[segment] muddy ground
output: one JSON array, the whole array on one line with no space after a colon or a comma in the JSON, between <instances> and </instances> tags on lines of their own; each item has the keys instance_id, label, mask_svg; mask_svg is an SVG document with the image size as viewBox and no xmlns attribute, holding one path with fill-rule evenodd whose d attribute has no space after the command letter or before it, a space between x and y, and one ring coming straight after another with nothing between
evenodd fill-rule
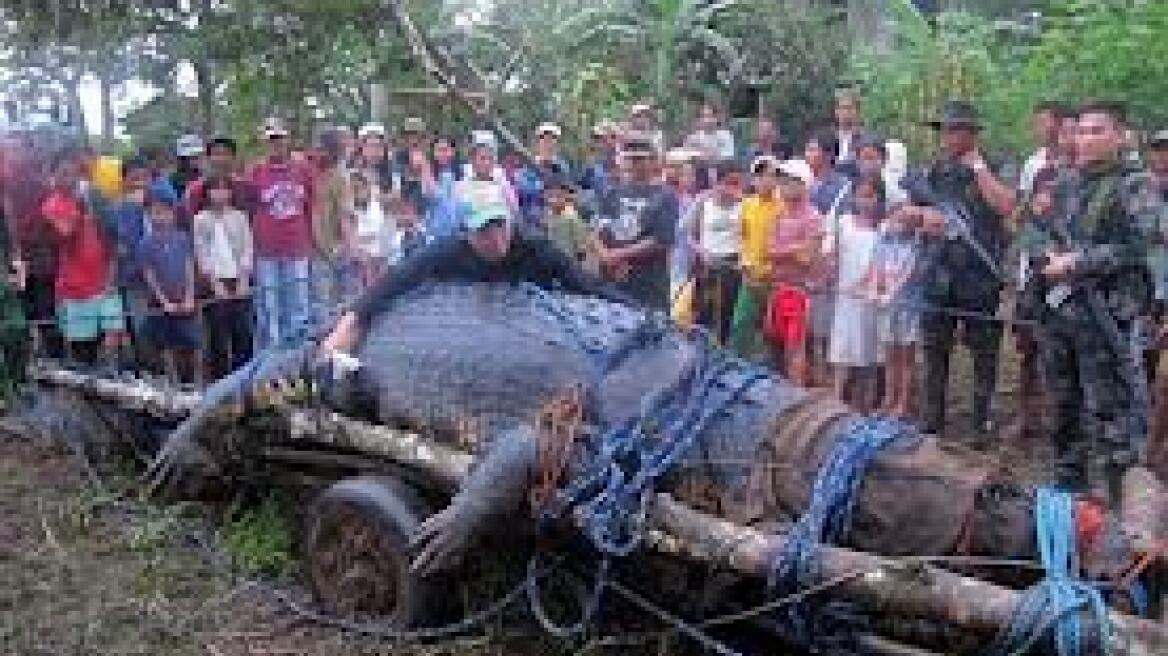
<instances>
[{"instance_id":1,"label":"muddy ground","mask_svg":"<svg viewBox=\"0 0 1168 656\"><path fill-rule=\"evenodd\" d=\"M223 547L221 510L193 504L164 505L138 499L130 479L97 489L82 479L74 458L63 447L32 440L13 425L0 432L0 656L119 654L194 656L399 654L404 656L549 654L555 651L544 638L532 636L533 627L497 622L486 627L484 635L435 645L410 647L351 636L301 620L273 598L269 586L308 602L294 565L282 574L258 576L233 563ZM1016 398L1017 362L1007 356L997 405L1000 429L989 444L968 432L968 385L954 384L953 419L957 440L980 449L1028 479L1041 479L1049 450L1044 444L1021 440ZM959 357L954 378L963 379L969 362ZM588 653L614 653L598 645Z\"/></svg>"}]
</instances>

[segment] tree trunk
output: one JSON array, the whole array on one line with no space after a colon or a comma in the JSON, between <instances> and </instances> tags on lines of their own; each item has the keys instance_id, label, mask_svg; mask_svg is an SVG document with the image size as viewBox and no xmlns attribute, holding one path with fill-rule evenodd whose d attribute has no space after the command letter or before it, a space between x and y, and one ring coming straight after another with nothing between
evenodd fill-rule
<instances>
[{"instance_id":1,"label":"tree trunk","mask_svg":"<svg viewBox=\"0 0 1168 656\"><path fill-rule=\"evenodd\" d=\"M80 77L67 79L62 81L65 94L65 101L71 124L76 127L81 144L86 146L90 144L89 130L80 95Z\"/></svg>"},{"instance_id":2,"label":"tree trunk","mask_svg":"<svg viewBox=\"0 0 1168 656\"><path fill-rule=\"evenodd\" d=\"M98 75L99 88L101 105L101 130L104 143L109 144L113 143L116 135L116 118L114 114L112 99L112 84L107 74Z\"/></svg>"},{"instance_id":3,"label":"tree trunk","mask_svg":"<svg viewBox=\"0 0 1168 656\"><path fill-rule=\"evenodd\" d=\"M191 63L196 74L199 108L199 126L202 134L209 136L215 134L218 127L217 120L217 110L215 92L215 83L210 63L205 61L197 60Z\"/></svg>"}]
</instances>

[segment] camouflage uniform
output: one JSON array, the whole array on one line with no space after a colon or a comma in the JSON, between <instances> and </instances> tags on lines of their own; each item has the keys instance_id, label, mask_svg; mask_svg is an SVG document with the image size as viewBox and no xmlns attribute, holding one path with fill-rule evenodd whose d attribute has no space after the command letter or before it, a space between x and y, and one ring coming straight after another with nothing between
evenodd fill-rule
<instances>
[{"instance_id":1,"label":"camouflage uniform","mask_svg":"<svg viewBox=\"0 0 1168 656\"><path fill-rule=\"evenodd\" d=\"M1133 214L1134 187L1131 178L1118 162L1097 167L1080 174L1065 174L1059 183L1053 240L1081 256L1065 286L1038 278L1038 293L1032 297L1041 326L1040 347L1042 366L1056 412L1053 439L1056 450L1055 474L1059 483L1072 489L1084 490L1095 476L1093 464L1098 466L1113 502L1118 499L1118 481L1124 471L1140 459L1147 433L1147 391L1137 353L1136 328L1149 307L1152 281L1146 264L1144 237ZM1098 313L1087 300L1092 293L1099 302Z\"/></svg>"},{"instance_id":2,"label":"camouflage uniform","mask_svg":"<svg viewBox=\"0 0 1168 656\"><path fill-rule=\"evenodd\" d=\"M949 367L958 321L962 322L964 340L972 355L974 368L974 419L980 427L990 418L990 407L997 376L1002 327L997 320L973 318L971 314L994 315L998 307L1002 283L964 238L958 236L927 238L922 250L922 278L925 282L924 297L928 307L922 316L922 347L924 366L922 384L924 425L929 432L940 431L944 423ZM947 200L964 204L971 220L970 233L995 261L1002 262L1005 255L1007 236L1003 218L989 205L980 192L973 171L963 165L951 162L938 162L928 170L928 181L937 194Z\"/></svg>"},{"instance_id":3,"label":"camouflage uniform","mask_svg":"<svg viewBox=\"0 0 1168 656\"><path fill-rule=\"evenodd\" d=\"M0 400L11 395L24 376L28 351L28 334L22 302L15 289L10 286L8 279L9 265L11 261L10 243L7 222L0 214L0 263L4 267L0 274Z\"/></svg>"}]
</instances>

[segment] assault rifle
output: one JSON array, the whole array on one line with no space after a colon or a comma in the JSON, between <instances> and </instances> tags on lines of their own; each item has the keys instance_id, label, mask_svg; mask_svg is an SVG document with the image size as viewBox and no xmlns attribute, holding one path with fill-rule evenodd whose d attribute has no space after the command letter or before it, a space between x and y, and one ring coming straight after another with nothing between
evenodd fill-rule
<instances>
[{"instance_id":1,"label":"assault rifle","mask_svg":"<svg viewBox=\"0 0 1168 656\"><path fill-rule=\"evenodd\" d=\"M970 210L963 202L946 197L935 190L925 174L921 172L915 172L906 175L901 183L902 188L906 191L912 204L932 207L941 213L945 220L946 238L953 240L960 240L970 247L976 256L999 281L1005 280L997 261L991 254L984 244L979 241L972 231L972 216Z\"/></svg>"}]
</instances>

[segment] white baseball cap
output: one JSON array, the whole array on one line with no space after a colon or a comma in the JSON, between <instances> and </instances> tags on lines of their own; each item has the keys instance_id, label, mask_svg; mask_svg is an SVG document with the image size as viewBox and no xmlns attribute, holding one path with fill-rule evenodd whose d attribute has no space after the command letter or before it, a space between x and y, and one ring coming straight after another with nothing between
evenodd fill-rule
<instances>
[{"instance_id":1,"label":"white baseball cap","mask_svg":"<svg viewBox=\"0 0 1168 656\"><path fill-rule=\"evenodd\" d=\"M537 127L536 132L537 137L547 134L560 138L562 134L562 130L557 124L549 122L544 122Z\"/></svg>"},{"instance_id":2,"label":"white baseball cap","mask_svg":"<svg viewBox=\"0 0 1168 656\"><path fill-rule=\"evenodd\" d=\"M641 102L632 105L630 109L630 115L634 115L644 113L648 113L653 111L653 106L646 102Z\"/></svg>"},{"instance_id":3,"label":"white baseball cap","mask_svg":"<svg viewBox=\"0 0 1168 656\"><path fill-rule=\"evenodd\" d=\"M261 130L266 139L270 139L278 137L285 137L289 136L289 131L284 122L279 117L270 117L264 120Z\"/></svg>"},{"instance_id":4,"label":"white baseball cap","mask_svg":"<svg viewBox=\"0 0 1168 656\"><path fill-rule=\"evenodd\" d=\"M182 136L177 140L176 147L176 155L179 157L197 157L205 154L205 145L202 138L198 135L194 134L187 134Z\"/></svg>"},{"instance_id":5,"label":"white baseball cap","mask_svg":"<svg viewBox=\"0 0 1168 656\"><path fill-rule=\"evenodd\" d=\"M361 127L358 132L358 138L362 139L372 136L386 137L387 133L386 128L382 123L370 122Z\"/></svg>"},{"instance_id":6,"label":"white baseball cap","mask_svg":"<svg viewBox=\"0 0 1168 656\"><path fill-rule=\"evenodd\" d=\"M496 152L498 148L498 142L494 132L487 130L476 130L471 133L471 144L473 148L484 147L488 148Z\"/></svg>"},{"instance_id":7,"label":"white baseball cap","mask_svg":"<svg viewBox=\"0 0 1168 656\"><path fill-rule=\"evenodd\" d=\"M802 181L805 185L809 185L813 182L814 178L812 171L808 163L802 159L790 159L781 163L778 168L781 173L788 176Z\"/></svg>"}]
</instances>

